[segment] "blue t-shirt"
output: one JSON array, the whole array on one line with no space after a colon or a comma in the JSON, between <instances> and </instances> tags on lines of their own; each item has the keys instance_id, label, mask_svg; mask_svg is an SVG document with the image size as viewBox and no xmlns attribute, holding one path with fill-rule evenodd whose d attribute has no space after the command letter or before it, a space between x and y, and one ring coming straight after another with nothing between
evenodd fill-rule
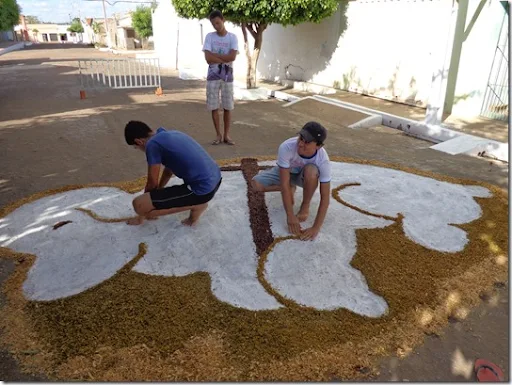
<instances>
[{"instance_id":1,"label":"blue t-shirt","mask_svg":"<svg viewBox=\"0 0 512 385\"><path fill-rule=\"evenodd\" d=\"M159 128L156 134L149 139L146 145L146 155L148 164L151 165L161 164L172 171L174 175L184 180L184 181L196 195L204 195L213 191L218 184L221 178L220 168L209 154L192 138L186 134L176 130L170 130L168 131L163 128Z\"/></svg>"}]
</instances>

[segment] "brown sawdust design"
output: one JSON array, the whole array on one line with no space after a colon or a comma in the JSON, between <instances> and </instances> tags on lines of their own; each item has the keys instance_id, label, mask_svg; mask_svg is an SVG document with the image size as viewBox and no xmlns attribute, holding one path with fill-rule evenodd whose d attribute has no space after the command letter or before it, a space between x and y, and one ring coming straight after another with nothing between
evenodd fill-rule
<instances>
[{"instance_id":1,"label":"brown sawdust design","mask_svg":"<svg viewBox=\"0 0 512 385\"><path fill-rule=\"evenodd\" d=\"M89 216L95 220L104 223L120 223L128 221L130 219L135 217L136 216L121 218L105 218L98 215L91 210L80 208L76 208L75 210L82 212Z\"/></svg>"},{"instance_id":2,"label":"brown sawdust design","mask_svg":"<svg viewBox=\"0 0 512 385\"><path fill-rule=\"evenodd\" d=\"M482 208L482 218L459 227L467 231L470 242L462 252L449 254L428 250L405 237L399 220L385 228L360 230L356 232L358 248L351 265L363 273L371 290L386 299L390 310L386 316L376 319L361 316L346 310L322 311L288 304L285 298L280 298L288 307L273 311L254 312L221 303L212 295L209 274L197 273L184 277L151 277L130 271L138 259L143 258L144 244L135 258L109 280L73 297L47 302L29 302L22 296L22 285L36 257L0 248L0 257L15 259L17 267L3 287L8 302L0 314L1 340L27 371L44 374L51 379L109 381L165 380L170 381L240 381L245 380L282 381L329 380L333 379L358 380L375 374L378 359L385 355L405 356L422 342L426 333L440 333L450 317L463 317L471 307L479 303L481 293L490 291L496 282L506 282L508 271L508 197L504 190L489 184L452 178L372 161L359 161L332 156L333 161L351 162L391 168L454 183L478 185L488 188L494 195L490 198L475 198ZM0 209L0 218L25 204L43 197L72 189L106 185L72 186L36 194ZM131 192L141 191L145 182L143 178L133 182L110 185ZM263 274L266 256L280 239L275 239L260 255L258 275ZM232 165L242 159L225 160L220 165Z\"/></svg>"}]
</instances>

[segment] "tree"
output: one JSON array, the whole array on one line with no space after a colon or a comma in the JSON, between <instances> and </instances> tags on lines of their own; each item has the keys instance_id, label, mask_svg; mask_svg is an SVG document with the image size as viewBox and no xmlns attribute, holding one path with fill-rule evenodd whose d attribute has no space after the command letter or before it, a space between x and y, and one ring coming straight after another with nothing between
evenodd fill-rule
<instances>
[{"instance_id":1,"label":"tree","mask_svg":"<svg viewBox=\"0 0 512 385\"><path fill-rule=\"evenodd\" d=\"M101 30L101 27L99 23L95 21L93 21L91 26L94 34L93 37L93 41L96 42L96 36L100 34Z\"/></svg>"},{"instance_id":2,"label":"tree","mask_svg":"<svg viewBox=\"0 0 512 385\"><path fill-rule=\"evenodd\" d=\"M0 0L0 31L5 31L12 30L15 26L19 24L20 14L21 10L19 5L17 4L16 0Z\"/></svg>"},{"instance_id":3,"label":"tree","mask_svg":"<svg viewBox=\"0 0 512 385\"><path fill-rule=\"evenodd\" d=\"M148 38L153 35L152 22L152 8L145 6L137 6L136 11L132 11L132 24L138 36L140 36L144 41Z\"/></svg>"},{"instance_id":4,"label":"tree","mask_svg":"<svg viewBox=\"0 0 512 385\"><path fill-rule=\"evenodd\" d=\"M93 31L95 34L99 34L101 31L101 26L98 22L94 21L93 20L92 27Z\"/></svg>"},{"instance_id":5,"label":"tree","mask_svg":"<svg viewBox=\"0 0 512 385\"><path fill-rule=\"evenodd\" d=\"M247 71L247 88L256 88L256 68L263 41L263 33L270 24L277 23L284 26L295 25L305 22L313 22L317 23L336 12L340 0L171 0L179 16L186 18L206 18L212 10L217 9L223 13L225 19L241 26L244 38L244 46L248 64ZM248 33L252 36L254 42L252 55L250 51Z\"/></svg>"},{"instance_id":6,"label":"tree","mask_svg":"<svg viewBox=\"0 0 512 385\"><path fill-rule=\"evenodd\" d=\"M70 26L67 30L70 32L79 33L83 33L84 31L83 25L82 24L79 18L74 18Z\"/></svg>"},{"instance_id":7,"label":"tree","mask_svg":"<svg viewBox=\"0 0 512 385\"><path fill-rule=\"evenodd\" d=\"M24 17L26 18L25 19L27 24L40 24L41 22L38 18L37 16L28 15Z\"/></svg>"},{"instance_id":8,"label":"tree","mask_svg":"<svg viewBox=\"0 0 512 385\"><path fill-rule=\"evenodd\" d=\"M37 41L38 39L37 40L37 35L39 32L40 31L36 28L34 28L33 30L32 28L33 37L34 35L34 40Z\"/></svg>"}]
</instances>

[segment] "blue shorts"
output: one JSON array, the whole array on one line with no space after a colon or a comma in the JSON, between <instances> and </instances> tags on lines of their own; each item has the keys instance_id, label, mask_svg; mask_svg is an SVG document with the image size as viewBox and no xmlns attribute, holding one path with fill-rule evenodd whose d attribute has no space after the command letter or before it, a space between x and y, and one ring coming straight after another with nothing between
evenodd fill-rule
<instances>
[{"instance_id":1,"label":"blue shorts","mask_svg":"<svg viewBox=\"0 0 512 385\"><path fill-rule=\"evenodd\" d=\"M280 166L274 166L274 167L260 172L252 179L266 187L277 185L280 185ZM304 168L300 169L292 169L290 173L290 184L296 186L303 187L304 183Z\"/></svg>"}]
</instances>

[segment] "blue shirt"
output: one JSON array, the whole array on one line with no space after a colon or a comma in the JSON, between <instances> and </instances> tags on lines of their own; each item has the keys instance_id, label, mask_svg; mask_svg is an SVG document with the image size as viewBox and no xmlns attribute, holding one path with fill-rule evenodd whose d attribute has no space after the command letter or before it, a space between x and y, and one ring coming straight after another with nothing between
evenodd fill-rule
<instances>
[{"instance_id":1,"label":"blue shirt","mask_svg":"<svg viewBox=\"0 0 512 385\"><path fill-rule=\"evenodd\" d=\"M184 180L184 181L196 195L204 195L213 191L218 184L221 178L220 168L209 154L192 138L186 134L176 130L170 130L168 131L163 128L159 128L156 134L149 139L146 145L146 155L148 164L151 165L161 164L172 171L174 175Z\"/></svg>"}]
</instances>

